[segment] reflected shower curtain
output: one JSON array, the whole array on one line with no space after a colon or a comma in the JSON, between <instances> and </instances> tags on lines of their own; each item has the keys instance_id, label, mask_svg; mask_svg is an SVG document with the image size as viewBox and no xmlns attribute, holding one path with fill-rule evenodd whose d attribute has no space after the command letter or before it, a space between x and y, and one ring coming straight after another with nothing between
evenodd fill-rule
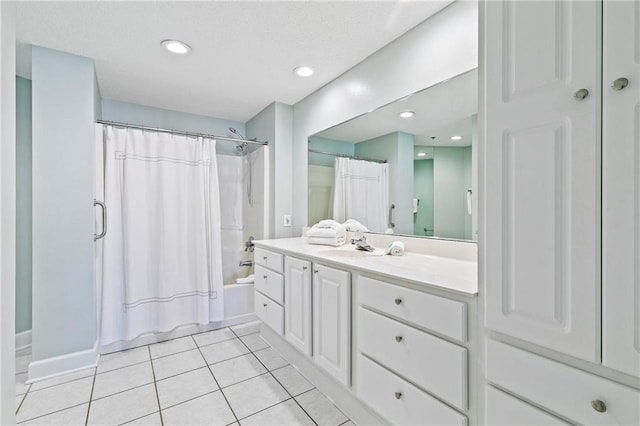
<instances>
[{"instance_id":1,"label":"reflected shower curtain","mask_svg":"<svg viewBox=\"0 0 640 426\"><path fill-rule=\"evenodd\" d=\"M102 301L100 342L102 346L118 341L130 340L148 332L164 332L186 324L204 324L224 318L221 252L219 191L215 146L216 140L190 137L109 126L105 126L105 199L108 210L108 230L104 243Z\"/></svg>"},{"instance_id":2,"label":"reflected shower curtain","mask_svg":"<svg viewBox=\"0 0 640 426\"><path fill-rule=\"evenodd\" d=\"M355 219L374 232L385 232L387 225L387 217L389 201L388 186L388 164L337 157L334 164L333 215L334 220L342 223L349 219Z\"/></svg>"}]
</instances>

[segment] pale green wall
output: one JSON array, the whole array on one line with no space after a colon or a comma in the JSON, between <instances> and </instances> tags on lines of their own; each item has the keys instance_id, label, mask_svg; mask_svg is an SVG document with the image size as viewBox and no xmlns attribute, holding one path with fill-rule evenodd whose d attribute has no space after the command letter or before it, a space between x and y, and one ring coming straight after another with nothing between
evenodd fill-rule
<instances>
[{"instance_id":1,"label":"pale green wall","mask_svg":"<svg viewBox=\"0 0 640 426\"><path fill-rule=\"evenodd\" d=\"M337 140L334 140L316 136L309 137L309 148L321 151L351 156L355 155L355 148L356 144ZM308 163L310 165L333 167L335 157L328 155L313 153L309 152Z\"/></svg>"},{"instance_id":2,"label":"pale green wall","mask_svg":"<svg viewBox=\"0 0 640 426\"><path fill-rule=\"evenodd\" d=\"M434 234L439 237L462 239L466 239L465 230L465 225L467 218L466 192L468 188L465 177L465 167L471 167L470 156L464 155L468 148L452 147L434 147ZM467 156L469 161L464 161Z\"/></svg>"},{"instance_id":3,"label":"pale green wall","mask_svg":"<svg viewBox=\"0 0 640 426\"><path fill-rule=\"evenodd\" d=\"M403 132L395 132L358 143L355 148L355 156L380 160L387 160L389 167L389 202L396 205L393 214L393 221L396 225L395 232L402 234L413 234L413 226L412 200L413 196L413 150L414 136Z\"/></svg>"},{"instance_id":4,"label":"pale green wall","mask_svg":"<svg viewBox=\"0 0 640 426\"><path fill-rule=\"evenodd\" d=\"M17 76L16 81L16 311L15 309L16 323L15 332L19 333L31 330L32 324L32 192L31 188L32 182L32 169L31 165L32 151L32 125L31 98L32 94L31 81Z\"/></svg>"},{"instance_id":5,"label":"pale green wall","mask_svg":"<svg viewBox=\"0 0 640 426\"><path fill-rule=\"evenodd\" d=\"M33 270L33 307L32 348L34 361L92 349L96 341L96 315L94 273L94 209L93 205L95 126L99 93L96 89L94 63L91 59L40 47L32 46L32 142Z\"/></svg>"},{"instance_id":6,"label":"pale green wall","mask_svg":"<svg viewBox=\"0 0 640 426\"><path fill-rule=\"evenodd\" d=\"M433 159L427 159L423 160L418 160L414 161L414 198L419 199L418 213L414 214L414 235L427 235L424 230L426 228L433 230L434 200L433 165ZM433 235L431 232L429 235Z\"/></svg>"}]
</instances>

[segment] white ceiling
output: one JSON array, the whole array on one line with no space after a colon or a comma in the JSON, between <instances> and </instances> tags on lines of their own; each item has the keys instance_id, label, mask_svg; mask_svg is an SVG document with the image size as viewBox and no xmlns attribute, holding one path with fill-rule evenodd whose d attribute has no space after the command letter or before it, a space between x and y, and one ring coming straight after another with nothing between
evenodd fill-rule
<instances>
[{"instance_id":1,"label":"white ceiling","mask_svg":"<svg viewBox=\"0 0 640 426\"><path fill-rule=\"evenodd\" d=\"M415 146L470 146L472 129L471 116L478 112L478 74L476 68L461 75L438 84L373 111L320 132L315 135L330 139L356 143L394 132L399 131L415 135ZM410 118L400 118L399 113L404 111L412 111L416 114ZM453 141L449 138L454 135L464 136L460 141Z\"/></svg>"},{"instance_id":2,"label":"white ceiling","mask_svg":"<svg viewBox=\"0 0 640 426\"><path fill-rule=\"evenodd\" d=\"M34 44L95 59L98 83L103 97L157 107L245 122L273 101L294 104L341 74L447 5L452 1L361 1L287 1L111 2L88 1L78 2L19 2L17 18L18 58L18 74L30 78L30 45ZM187 56L172 55L160 48L160 42L164 39L178 39L192 46L193 52ZM293 75L292 69L300 65L311 65L317 72L312 78L302 79Z\"/></svg>"}]
</instances>

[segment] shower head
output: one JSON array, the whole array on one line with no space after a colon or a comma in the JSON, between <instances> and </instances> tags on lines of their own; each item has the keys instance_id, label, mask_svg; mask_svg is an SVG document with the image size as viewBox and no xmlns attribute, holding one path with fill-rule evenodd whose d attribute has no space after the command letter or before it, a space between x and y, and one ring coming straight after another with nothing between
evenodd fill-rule
<instances>
[{"instance_id":1,"label":"shower head","mask_svg":"<svg viewBox=\"0 0 640 426\"><path fill-rule=\"evenodd\" d=\"M240 139L245 140L246 140L235 128L231 127L229 127L229 131L230 131L238 136Z\"/></svg>"}]
</instances>

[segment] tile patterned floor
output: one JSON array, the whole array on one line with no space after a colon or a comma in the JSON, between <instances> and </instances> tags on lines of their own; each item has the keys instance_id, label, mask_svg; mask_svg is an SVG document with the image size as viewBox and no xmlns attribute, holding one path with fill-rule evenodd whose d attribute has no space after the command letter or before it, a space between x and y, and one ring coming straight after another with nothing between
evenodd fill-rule
<instances>
[{"instance_id":1,"label":"tile patterned floor","mask_svg":"<svg viewBox=\"0 0 640 426\"><path fill-rule=\"evenodd\" d=\"M17 351L16 356L16 419L18 424L31 425L101 425L105 424L150 425L285 425L353 426L351 422L333 403L310 384L301 374L266 343L259 335L260 321L175 339L102 356L97 368L85 370L28 385L25 384L27 367L31 359L30 350Z\"/></svg>"}]
</instances>

